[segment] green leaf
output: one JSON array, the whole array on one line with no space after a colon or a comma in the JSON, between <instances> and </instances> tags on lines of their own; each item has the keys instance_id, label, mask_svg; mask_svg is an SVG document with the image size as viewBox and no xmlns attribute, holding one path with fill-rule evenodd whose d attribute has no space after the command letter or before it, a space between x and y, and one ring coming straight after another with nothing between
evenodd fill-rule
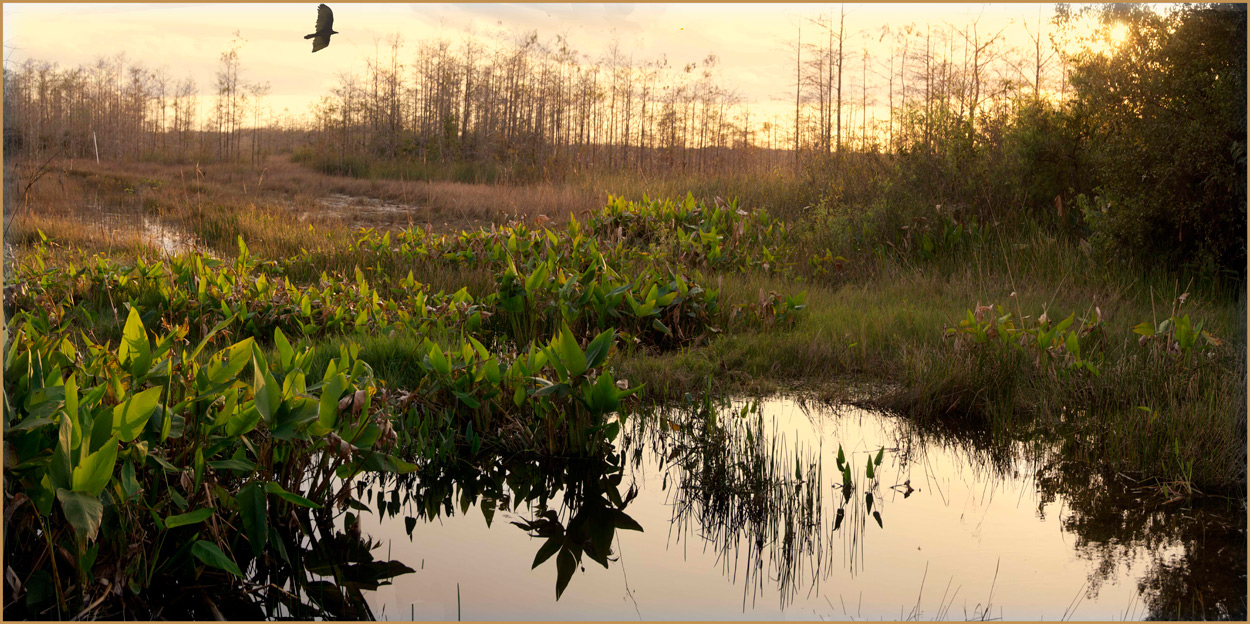
<instances>
[{"instance_id":1,"label":"green leaf","mask_svg":"<svg viewBox=\"0 0 1250 624\"><path fill-rule=\"evenodd\" d=\"M50 418L27 418L16 425L4 430L6 434L12 432L16 432L35 429L54 423ZM71 440L75 440L80 437L75 433L79 431L76 428L72 430L74 434Z\"/></svg>"},{"instance_id":2,"label":"green leaf","mask_svg":"<svg viewBox=\"0 0 1250 624\"><path fill-rule=\"evenodd\" d=\"M137 308L131 306L123 331L123 335L118 354L119 361L130 366L130 371L134 377L141 377L148 372L151 362L151 351L149 342Z\"/></svg>"},{"instance_id":3,"label":"green leaf","mask_svg":"<svg viewBox=\"0 0 1250 624\"><path fill-rule=\"evenodd\" d=\"M142 489L136 478L134 464L127 460L123 465L119 479L124 493L128 499L134 497Z\"/></svg>"},{"instance_id":4,"label":"green leaf","mask_svg":"<svg viewBox=\"0 0 1250 624\"><path fill-rule=\"evenodd\" d=\"M567 323L563 323L560 334L552 343L557 356L568 371L569 376L577 376L583 374L587 369L587 358L578 345L576 339Z\"/></svg>"},{"instance_id":5,"label":"green leaf","mask_svg":"<svg viewBox=\"0 0 1250 624\"><path fill-rule=\"evenodd\" d=\"M261 419L261 415L254 405L245 409L240 409L227 418L224 424L224 431L227 436L235 437L243 435L254 429Z\"/></svg>"},{"instance_id":6,"label":"green leaf","mask_svg":"<svg viewBox=\"0 0 1250 624\"><path fill-rule=\"evenodd\" d=\"M594 338L588 346L586 352L586 365L588 369L598 367L606 358L615 339L615 329L608 329Z\"/></svg>"},{"instance_id":7,"label":"green leaf","mask_svg":"<svg viewBox=\"0 0 1250 624\"><path fill-rule=\"evenodd\" d=\"M54 450L46 475L53 487L70 489L72 484L71 469L72 421L68 418L62 416L58 434L58 442Z\"/></svg>"},{"instance_id":8,"label":"green leaf","mask_svg":"<svg viewBox=\"0 0 1250 624\"><path fill-rule=\"evenodd\" d=\"M348 386L347 378L339 372L323 387L319 403L318 420L310 430L313 435L324 435L336 428L338 417L338 402L343 392Z\"/></svg>"},{"instance_id":9,"label":"green leaf","mask_svg":"<svg viewBox=\"0 0 1250 624\"><path fill-rule=\"evenodd\" d=\"M221 385L227 383L240 373L252 357L253 338L248 338L224 349L213 355L209 363L201 370L211 385Z\"/></svg>"},{"instance_id":10,"label":"green leaf","mask_svg":"<svg viewBox=\"0 0 1250 624\"><path fill-rule=\"evenodd\" d=\"M879 451L874 460L874 465L879 466L883 459L884 447L882 446Z\"/></svg>"},{"instance_id":11,"label":"green leaf","mask_svg":"<svg viewBox=\"0 0 1250 624\"><path fill-rule=\"evenodd\" d=\"M546 263L541 263L531 275L526 278L525 283L525 289L528 295L532 297L539 287L543 285L547 280L549 273Z\"/></svg>"},{"instance_id":12,"label":"green leaf","mask_svg":"<svg viewBox=\"0 0 1250 624\"><path fill-rule=\"evenodd\" d=\"M197 346L186 359L193 362L203 349L215 335L234 321L237 315L230 315L211 329L201 340Z\"/></svg>"},{"instance_id":13,"label":"green leaf","mask_svg":"<svg viewBox=\"0 0 1250 624\"><path fill-rule=\"evenodd\" d=\"M1075 319L1075 313L1072 313L1055 327L1055 334L1061 333L1067 330L1073 323Z\"/></svg>"},{"instance_id":14,"label":"green leaf","mask_svg":"<svg viewBox=\"0 0 1250 624\"><path fill-rule=\"evenodd\" d=\"M476 352L481 359L485 360L489 357L489 353L483 344L475 338L469 335L468 339Z\"/></svg>"},{"instance_id":15,"label":"green leaf","mask_svg":"<svg viewBox=\"0 0 1250 624\"><path fill-rule=\"evenodd\" d=\"M282 499L297 505L309 508L320 509L321 505L301 496L288 492L278 484L273 482L270 482L265 484L265 492L275 495Z\"/></svg>"},{"instance_id":16,"label":"green leaf","mask_svg":"<svg viewBox=\"0 0 1250 624\"><path fill-rule=\"evenodd\" d=\"M562 383L557 384L548 384L533 393L532 396L536 398L552 395L563 396L568 393L569 389L568 384Z\"/></svg>"},{"instance_id":17,"label":"green leaf","mask_svg":"<svg viewBox=\"0 0 1250 624\"><path fill-rule=\"evenodd\" d=\"M136 439L141 432L159 403L162 387L154 387L133 396L113 408L112 430L123 442L130 442Z\"/></svg>"},{"instance_id":18,"label":"green leaf","mask_svg":"<svg viewBox=\"0 0 1250 624\"><path fill-rule=\"evenodd\" d=\"M483 370L483 373L486 379L494 385L498 385L503 377L497 362L493 357L485 362Z\"/></svg>"},{"instance_id":19,"label":"green leaf","mask_svg":"<svg viewBox=\"0 0 1250 624\"><path fill-rule=\"evenodd\" d=\"M71 432L71 450L80 447L82 430L79 414L79 396L76 378L76 373L72 373L65 379L64 390L65 411L69 416L73 424L73 428Z\"/></svg>"},{"instance_id":20,"label":"green leaf","mask_svg":"<svg viewBox=\"0 0 1250 624\"><path fill-rule=\"evenodd\" d=\"M99 530L103 512L103 506L97 498L81 492L73 492L59 487L56 491L56 498L60 501L62 510L67 519L77 532L80 539L87 541L94 540Z\"/></svg>"},{"instance_id":21,"label":"green leaf","mask_svg":"<svg viewBox=\"0 0 1250 624\"><path fill-rule=\"evenodd\" d=\"M1146 337L1150 337L1155 334L1155 330L1153 326L1150 322L1142 322L1135 326L1132 331Z\"/></svg>"},{"instance_id":22,"label":"green leaf","mask_svg":"<svg viewBox=\"0 0 1250 624\"><path fill-rule=\"evenodd\" d=\"M281 404L281 389L268 369L254 354L253 360L254 368L254 405L269 427L273 427L275 416Z\"/></svg>"},{"instance_id":23,"label":"green leaf","mask_svg":"<svg viewBox=\"0 0 1250 624\"><path fill-rule=\"evenodd\" d=\"M265 493L258 482L250 482L240 490L236 496L245 534L254 553L257 557L261 556L268 541L268 522Z\"/></svg>"},{"instance_id":24,"label":"green leaf","mask_svg":"<svg viewBox=\"0 0 1250 624\"><path fill-rule=\"evenodd\" d=\"M449 362L446 358L441 349L437 344L432 344L429 354L430 363L434 371L442 375L449 375L451 371L451 367Z\"/></svg>"},{"instance_id":25,"label":"green leaf","mask_svg":"<svg viewBox=\"0 0 1250 624\"><path fill-rule=\"evenodd\" d=\"M164 519L165 529L170 529L182 526L194 524L201 522L209 518L215 511L211 508L203 508L187 513L169 516Z\"/></svg>"},{"instance_id":26,"label":"green leaf","mask_svg":"<svg viewBox=\"0 0 1250 624\"><path fill-rule=\"evenodd\" d=\"M73 470L72 475L72 491L85 493L97 498L111 479L118 449L118 441L115 435L98 450L84 456Z\"/></svg>"},{"instance_id":27,"label":"green leaf","mask_svg":"<svg viewBox=\"0 0 1250 624\"><path fill-rule=\"evenodd\" d=\"M470 408L475 409L480 407L480 402L470 394L454 390L452 392L466 405Z\"/></svg>"},{"instance_id":28,"label":"green leaf","mask_svg":"<svg viewBox=\"0 0 1250 624\"><path fill-rule=\"evenodd\" d=\"M242 572L238 567L237 564L224 554L216 544L205 540L198 540L193 545L191 549L191 553L202 562L210 566L218 568L240 577L244 576Z\"/></svg>"},{"instance_id":29,"label":"green leaf","mask_svg":"<svg viewBox=\"0 0 1250 624\"><path fill-rule=\"evenodd\" d=\"M255 463L244 459L230 458L221 460L212 460L207 462L209 467L218 470L231 470L243 472L251 472L255 467Z\"/></svg>"},{"instance_id":30,"label":"green leaf","mask_svg":"<svg viewBox=\"0 0 1250 624\"><path fill-rule=\"evenodd\" d=\"M866 470L866 476L869 480L874 478L874 466L871 458L868 459Z\"/></svg>"}]
</instances>

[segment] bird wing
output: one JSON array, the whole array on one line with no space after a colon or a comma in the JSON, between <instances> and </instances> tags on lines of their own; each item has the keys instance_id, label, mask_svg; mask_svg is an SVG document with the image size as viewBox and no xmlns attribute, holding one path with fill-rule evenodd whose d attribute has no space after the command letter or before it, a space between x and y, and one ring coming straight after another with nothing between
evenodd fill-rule
<instances>
[{"instance_id":1,"label":"bird wing","mask_svg":"<svg viewBox=\"0 0 1250 624\"><path fill-rule=\"evenodd\" d=\"M329 33L332 29L333 21L333 14L330 8L324 4L318 5L318 16L316 24L316 32L319 33ZM327 35L327 42L328 40L328 34ZM326 47L324 45L320 47Z\"/></svg>"},{"instance_id":2,"label":"bird wing","mask_svg":"<svg viewBox=\"0 0 1250 624\"><path fill-rule=\"evenodd\" d=\"M313 45L312 52L315 52L327 47L330 41L330 35L328 33L318 33L313 40Z\"/></svg>"}]
</instances>

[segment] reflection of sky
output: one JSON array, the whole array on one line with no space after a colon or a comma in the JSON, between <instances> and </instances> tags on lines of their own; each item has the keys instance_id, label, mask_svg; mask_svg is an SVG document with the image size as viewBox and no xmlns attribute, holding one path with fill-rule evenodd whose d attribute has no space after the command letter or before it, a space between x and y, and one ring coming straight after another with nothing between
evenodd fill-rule
<instances>
[{"instance_id":1,"label":"reflection of sky","mask_svg":"<svg viewBox=\"0 0 1250 624\"><path fill-rule=\"evenodd\" d=\"M648 452L639 476L642 492L625 510L646 529L643 533L620 531L614 549L621 558L606 570L587 559L558 603L554 600L555 572L554 558L531 572L530 565L541 543L507 522L518 518L499 511L489 531L480 510L417 525L410 542L404 531L403 513L381 526L366 517L363 532L383 541L375 556L400 560L417 570L371 596L374 612L388 618L455 619L457 583L464 618L496 620L643 619L905 619L918 604L921 619L933 619L943 609L948 620L975 616L990 602L992 616L1015 620L1059 619L1073 603L1076 619L1117 619L1142 615L1136 580L1147 572L1148 554L1125 548L1107 582L1091 593L1085 583L1100 560L1074 550L1075 537L1060 529L1065 511L1049 504L1042 520L1029 462L1017 462L1018 474L1003 478L957 449L934 446L913 450L910 466L900 467L900 422L854 409L839 417L818 409L806 416L792 401L774 401L763 406L766 424L775 416L792 454L796 438L814 449L823 438L825 524L831 523L839 494L829 486L840 481L834 459L840 442L853 466L862 466L882 445L888 448L879 472L883 530L869 519L860 537L861 551L853 572L849 565L850 520L825 541L825 561L818 590L812 590L813 565L805 564L794 603L781 611L774 567L759 593L744 590L746 538L742 540L737 582L732 580L734 563L719 560L717 550L697 535L670 528L672 476L664 493L655 457ZM917 491L906 499L887 488L908 478Z\"/></svg>"},{"instance_id":2,"label":"reflection of sky","mask_svg":"<svg viewBox=\"0 0 1250 624\"><path fill-rule=\"evenodd\" d=\"M4 4L5 62L39 59L74 67L122 52L153 70L166 66L175 80L193 76L204 100L210 96L220 54L228 49L236 30L247 42L240 51L244 81L271 83L270 105L277 112L285 108L301 113L336 84L340 73L362 73L377 44L384 57L387 36L401 32L406 45L400 61L412 65L418 44L441 36L458 45L470 34L486 42L513 41L535 30L541 43L550 44L557 35L566 35L573 48L598 60L606 53L609 42L618 41L622 54L640 63L666 58L675 69L716 54L722 85L737 90L752 107L757 118L792 111L793 56L790 50L801 22L806 42L816 42L819 29L810 19L828 15L832 5L747 3L737 4L368 4L334 3L336 35L330 47L312 56L303 35L311 33L316 13L312 4ZM1029 42L1023 23L1028 20L1033 31L1040 7L1043 20L1050 18L1052 5L1028 4L975 5L903 4L846 5L847 54L857 55L865 48L883 66L869 68L870 96L883 106L889 89L873 72L884 75L890 37L909 24L923 32L927 24L960 26L980 18L980 33L1002 32L1008 45L1023 49ZM862 72L859 61L847 61L847 84L857 85Z\"/></svg>"}]
</instances>

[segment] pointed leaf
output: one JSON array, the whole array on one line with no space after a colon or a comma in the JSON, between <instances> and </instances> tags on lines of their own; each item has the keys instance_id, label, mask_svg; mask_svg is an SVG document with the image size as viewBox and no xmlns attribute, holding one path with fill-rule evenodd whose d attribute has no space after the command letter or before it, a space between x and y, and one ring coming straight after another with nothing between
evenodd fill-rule
<instances>
[{"instance_id":1,"label":"pointed leaf","mask_svg":"<svg viewBox=\"0 0 1250 624\"><path fill-rule=\"evenodd\" d=\"M183 514L167 516L164 521L166 529L170 529L202 522L210 517L215 511L211 508L204 508Z\"/></svg>"},{"instance_id":2,"label":"pointed leaf","mask_svg":"<svg viewBox=\"0 0 1250 624\"><path fill-rule=\"evenodd\" d=\"M110 480L112 476L118 449L118 439L114 436L98 450L84 456L73 470L72 475L72 487L73 491L85 493L93 497L98 497Z\"/></svg>"},{"instance_id":3,"label":"pointed leaf","mask_svg":"<svg viewBox=\"0 0 1250 624\"><path fill-rule=\"evenodd\" d=\"M442 350L437 344L432 344L429 354L430 363L434 371L442 375L449 375L451 371L451 366L444 354Z\"/></svg>"},{"instance_id":4,"label":"pointed leaf","mask_svg":"<svg viewBox=\"0 0 1250 624\"><path fill-rule=\"evenodd\" d=\"M136 377L141 377L148 372L151 362L151 354L150 345L138 311L135 307L131 307L123 331L123 335L118 354L118 359L124 364L129 364L131 373Z\"/></svg>"},{"instance_id":5,"label":"pointed leaf","mask_svg":"<svg viewBox=\"0 0 1250 624\"><path fill-rule=\"evenodd\" d=\"M566 549L561 549L557 558L557 572L556 595L558 601L571 579L576 567L576 561L574 556L570 550Z\"/></svg>"},{"instance_id":6,"label":"pointed leaf","mask_svg":"<svg viewBox=\"0 0 1250 624\"><path fill-rule=\"evenodd\" d=\"M316 509L320 509L321 505L301 496L288 492L278 484L273 482L270 482L265 485L265 492L275 495L282 499L300 506Z\"/></svg>"},{"instance_id":7,"label":"pointed leaf","mask_svg":"<svg viewBox=\"0 0 1250 624\"><path fill-rule=\"evenodd\" d=\"M79 536L87 541L94 540L98 532L103 512L103 506L97 498L81 492L73 492L59 487L56 491L56 498L60 501L62 510L67 519L77 532Z\"/></svg>"},{"instance_id":8,"label":"pointed leaf","mask_svg":"<svg viewBox=\"0 0 1250 624\"><path fill-rule=\"evenodd\" d=\"M619 529L643 532L642 526L624 512L617 510L613 518L613 525Z\"/></svg>"},{"instance_id":9,"label":"pointed leaf","mask_svg":"<svg viewBox=\"0 0 1250 624\"><path fill-rule=\"evenodd\" d=\"M608 329L594 338L588 346L586 352L586 364L588 369L592 369L597 367L604 362L610 350L615 338L615 329Z\"/></svg>"},{"instance_id":10,"label":"pointed leaf","mask_svg":"<svg viewBox=\"0 0 1250 624\"><path fill-rule=\"evenodd\" d=\"M536 568L552 556L558 552L563 541L563 535L552 535L543 545L539 550L536 555L531 568Z\"/></svg>"},{"instance_id":11,"label":"pointed leaf","mask_svg":"<svg viewBox=\"0 0 1250 624\"><path fill-rule=\"evenodd\" d=\"M136 439L143 430L159 402L162 389L160 386L151 388L135 395L113 408L112 430L123 442L130 442ZM95 436L93 431L93 440Z\"/></svg>"},{"instance_id":12,"label":"pointed leaf","mask_svg":"<svg viewBox=\"0 0 1250 624\"><path fill-rule=\"evenodd\" d=\"M242 571L238 568L237 564L226 555L221 550L216 544L205 540L198 540L193 545L191 549L191 553L202 562L210 566L224 570L236 576L243 577Z\"/></svg>"},{"instance_id":13,"label":"pointed leaf","mask_svg":"<svg viewBox=\"0 0 1250 624\"><path fill-rule=\"evenodd\" d=\"M338 421L338 402L343 392L347 387L348 383L346 377L340 373L334 376L323 388L319 403L317 426L309 429L313 435L323 435L335 429Z\"/></svg>"},{"instance_id":14,"label":"pointed leaf","mask_svg":"<svg viewBox=\"0 0 1250 624\"><path fill-rule=\"evenodd\" d=\"M568 371L569 376L577 376L583 374L587 369L587 358L578 345L577 340L567 323L563 323L560 334L552 344L557 356Z\"/></svg>"},{"instance_id":15,"label":"pointed leaf","mask_svg":"<svg viewBox=\"0 0 1250 624\"><path fill-rule=\"evenodd\" d=\"M281 366L285 372L291 369L294 358L294 352L289 342L283 333L280 328L275 328L275 346L279 354Z\"/></svg>"},{"instance_id":16,"label":"pointed leaf","mask_svg":"<svg viewBox=\"0 0 1250 624\"><path fill-rule=\"evenodd\" d=\"M258 482L250 482L239 491L236 497L238 503L244 531L253 552L257 557L261 556L268 541L268 522L265 493Z\"/></svg>"}]
</instances>

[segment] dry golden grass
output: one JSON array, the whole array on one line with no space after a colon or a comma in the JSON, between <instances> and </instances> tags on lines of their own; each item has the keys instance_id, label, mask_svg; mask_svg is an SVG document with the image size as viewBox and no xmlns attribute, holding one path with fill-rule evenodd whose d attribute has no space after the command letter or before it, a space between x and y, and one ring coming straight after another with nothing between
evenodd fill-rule
<instances>
[{"instance_id":1,"label":"dry golden grass","mask_svg":"<svg viewBox=\"0 0 1250 624\"><path fill-rule=\"evenodd\" d=\"M522 186L502 185L482 185L436 181L372 180L323 174L292 162L285 156L272 156L259 166L226 163L178 165L145 162L131 163L57 162L53 173L39 183L60 185L66 177L80 177L119 184L155 181L182 193L187 199L196 194L209 196L216 200L246 200L262 205L286 203L303 210L326 212L322 201L339 196L374 200L403 207L390 219L367 214L360 219L350 215L333 215L340 220L363 220L365 225L394 226L412 224L444 229L455 229L505 221L513 218L532 219L541 214L557 221L577 212L597 207L602 202L600 194L565 186L543 184Z\"/></svg>"},{"instance_id":2,"label":"dry golden grass","mask_svg":"<svg viewBox=\"0 0 1250 624\"><path fill-rule=\"evenodd\" d=\"M170 245L153 229L170 228L187 238L185 243L232 255L241 235L253 251L275 259L307 249L341 249L359 227L391 230L418 226L430 231L452 232L518 220L534 223L545 218L559 223L576 213L595 208L605 197L578 188L547 184L520 186L391 180L371 180L322 174L290 161L286 156L273 156L261 166L227 163L178 165L149 162L118 163L75 160L53 161L36 177L33 167L5 169L7 240L17 246L37 240L39 230L62 245L93 253L132 257L140 251L169 252Z\"/></svg>"}]
</instances>

